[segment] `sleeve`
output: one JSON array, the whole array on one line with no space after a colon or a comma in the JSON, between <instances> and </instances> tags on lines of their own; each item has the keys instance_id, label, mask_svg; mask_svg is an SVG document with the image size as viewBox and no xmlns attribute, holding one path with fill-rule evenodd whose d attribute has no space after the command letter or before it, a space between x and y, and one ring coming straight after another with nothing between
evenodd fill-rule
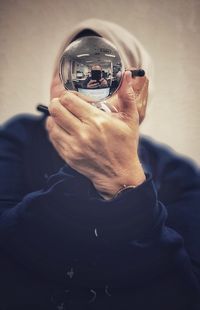
<instances>
[{"instance_id":1,"label":"sleeve","mask_svg":"<svg viewBox=\"0 0 200 310\"><path fill-rule=\"evenodd\" d=\"M106 275L102 282L106 283L109 288L110 293L117 293L126 292L127 287L136 288L141 292L134 295L135 302L134 305L140 305L145 304L154 305L155 309L194 309L198 309L200 292L199 284L200 280L197 270L197 264L189 256L192 245L198 237L195 233L197 227L192 231L181 234L178 228L178 224L173 226L168 224L168 209L173 207L173 205L166 206L159 200L156 188L151 175L147 175L147 180L143 184L132 190L127 192L112 201L102 201L96 204L95 213L95 232L99 243L98 254L96 258L96 263L99 264L99 273ZM176 208L189 207L187 199L177 202ZM185 244L185 236L190 235L191 244L186 251ZM196 197L196 192L190 200L189 205L192 206ZM198 244L196 244L196 254L198 251ZM197 257L199 263L199 252ZM178 217L175 222L179 222ZM165 305L162 304L165 299ZM145 300L142 300L142 295Z\"/></svg>"},{"instance_id":2,"label":"sleeve","mask_svg":"<svg viewBox=\"0 0 200 310\"><path fill-rule=\"evenodd\" d=\"M88 259L87 250L85 254L84 252L90 244L90 234L91 224L88 220L86 214L82 219L78 214L76 218L73 217L72 209L83 207L87 202L86 198L91 189L91 182L87 179L71 169L65 170L65 173L61 170L49 177L45 185L40 189L32 192L28 192L29 186L27 186L25 161L27 161L26 154L26 149L31 146L28 142L31 134L35 134L36 128L30 128L30 121L25 117L20 117L10 121L0 129L0 249L10 255L19 263L30 271L39 273L48 279L62 282L66 280L66 273L71 269L72 261L80 257L83 258L83 265L87 265ZM84 243L85 249L79 247ZM77 187L79 190L79 194L77 197ZM31 165L31 158L28 164Z\"/></svg>"},{"instance_id":3,"label":"sleeve","mask_svg":"<svg viewBox=\"0 0 200 310\"><path fill-rule=\"evenodd\" d=\"M129 288L134 288L134 295L135 305L140 304L144 301L156 306L162 305L165 298L166 309L189 309L184 306L196 304L199 291L198 276L194 271L194 267L184 246L184 240L180 233L167 225L167 208L159 201L156 188L152 179L151 175L147 175L147 181L136 188L110 201L103 200L94 190L89 180L71 170L66 166L50 177L46 185L38 191L23 195L23 180L18 186L18 181L21 177L23 163L22 156L19 152L19 141L10 137L6 139L4 134L0 164L1 177L0 184L1 191L0 202L0 247L11 254L22 264L32 271L40 272L46 277L73 287L109 287L109 291L114 294L120 290L121 294ZM184 198L177 202L181 208L185 203Z\"/></svg>"}]
</instances>

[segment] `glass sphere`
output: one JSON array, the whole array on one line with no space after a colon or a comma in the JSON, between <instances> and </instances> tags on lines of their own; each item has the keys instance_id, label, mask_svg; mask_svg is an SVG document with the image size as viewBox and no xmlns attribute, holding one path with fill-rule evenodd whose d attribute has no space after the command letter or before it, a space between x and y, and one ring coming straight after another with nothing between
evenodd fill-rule
<instances>
[{"instance_id":1,"label":"glass sphere","mask_svg":"<svg viewBox=\"0 0 200 310\"><path fill-rule=\"evenodd\" d=\"M96 36L85 36L87 37L82 37L74 41L69 45L68 45L63 54L60 61L60 77L63 83L64 87L68 90L76 91L85 95L96 102L102 101L113 94L119 88L122 78L122 73L124 69L120 55L114 45L104 38Z\"/></svg>"}]
</instances>

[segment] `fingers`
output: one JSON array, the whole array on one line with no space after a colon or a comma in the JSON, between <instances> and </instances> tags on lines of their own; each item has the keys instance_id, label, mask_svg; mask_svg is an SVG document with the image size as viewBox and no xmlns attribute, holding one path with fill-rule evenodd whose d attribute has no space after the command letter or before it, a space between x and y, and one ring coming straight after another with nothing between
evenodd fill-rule
<instances>
[{"instance_id":1,"label":"fingers","mask_svg":"<svg viewBox=\"0 0 200 310\"><path fill-rule=\"evenodd\" d=\"M61 127L57 124L53 117L52 118L51 116L46 119L46 123L45 125L47 130L49 134L49 137L52 142L56 142L59 145L63 145L67 138L69 139L70 137L70 135Z\"/></svg>"},{"instance_id":2,"label":"fingers","mask_svg":"<svg viewBox=\"0 0 200 310\"><path fill-rule=\"evenodd\" d=\"M148 96L148 91L149 81L147 78L144 82L144 83L141 90L140 89L139 98L137 99L141 99L141 101L147 100Z\"/></svg>"},{"instance_id":3,"label":"fingers","mask_svg":"<svg viewBox=\"0 0 200 310\"><path fill-rule=\"evenodd\" d=\"M144 75L143 77L136 77L132 78L131 85L132 83L132 87L136 94L141 91L141 88L142 90L144 84L147 79Z\"/></svg>"},{"instance_id":4,"label":"fingers","mask_svg":"<svg viewBox=\"0 0 200 310\"><path fill-rule=\"evenodd\" d=\"M87 85L88 88L94 88L100 85L99 84L97 81L91 80Z\"/></svg>"},{"instance_id":5,"label":"fingers","mask_svg":"<svg viewBox=\"0 0 200 310\"><path fill-rule=\"evenodd\" d=\"M125 74L124 72L122 83L118 92L118 95L120 102L119 106L120 112L123 112L130 115L134 115L132 114L137 111L135 99L135 95L132 86L132 79L131 72L129 71L125 71Z\"/></svg>"},{"instance_id":6,"label":"fingers","mask_svg":"<svg viewBox=\"0 0 200 310\"><path fill-rule=\"evenodd\" d=\"M89 104L80 97L71 92L67 92L60 98L60 102L64 108L65 108L78 119L81 121L86 123L89 122L98 115L104 112Z\"/></svg>"},{"instance_id":7,"label":"fingers","mask_svg":"<svg viewBox=\"0 0 200 310\"><path fill-rule=\"evenodd\" d=\"M98 87L96 86L99 86L99 83L96 83L94 84L87 87L91 89Z\"/></svg>"},{"instance_id":8,"label":"fingers","mask_svg":"<svg viewBox=\"0 0 200 310\"><path fill-rule=\"evenodd\" d=\"M63 106L58 98L54 98L51 102L49 106L49 111L55 122L67 132L69 133L67 134L74 134L80 130L81 130L82 123L79 119Z\"/></svg>"},{"instance_id":9,"label":"fingers","mask_svg":"<svg viewBox=\"0 0 200 310\"><path fill-rule=\"evenodd\" d=\"M139 115L140 120L140 124L142 122L145 116L146 112L147 103L148 97L148 86L149 82L147 78L146 81L144 83L142 90L141 90L139 95L136 98L136 102Z\"/></svg>"},{"instance_id":10,"label":"fingers","mask_svg":"<svg viewBox=\"0 0 200 310\"><path fill-rule=\"evenodd\" d=\"M122 105L121 103L122 109L122 111L126 112L126 113L134 115L138 117L139 114L139 122L141 123L145 116L146 109L147 105L148 93L148 87L149 81L146 76L142 76L144 77L136 77L132 78L128 77L128 81L126 82L130 85L129 86L126 84L124 78L122 84L123 88L120 87L119 93L121 93ZM132 89L132 93L131 95L130 84ZM124 92L125 96L122 96ZM135 98L131 99L131 96ZM137 113L136 111L137 108Z\"/></svg>"},{"instance_id":11,"label":"fingers","mask_svg":"<svg viewBox=\"0 0 200 310\"><path fill-rule=\"evenodd\" d=\"M145 75L143 76L135 76L133 77L131 82L133 90L135 91L136 96L139 95L139 94L141 91L144 85L148 80L146 76ZM131 70L136 70L136 68L131 68Z\"/></svg>"}]
</instances>

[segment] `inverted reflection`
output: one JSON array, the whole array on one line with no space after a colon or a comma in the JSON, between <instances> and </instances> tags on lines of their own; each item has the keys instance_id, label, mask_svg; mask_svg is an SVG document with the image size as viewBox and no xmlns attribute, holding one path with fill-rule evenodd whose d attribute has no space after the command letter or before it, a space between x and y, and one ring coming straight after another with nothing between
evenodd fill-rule
<instances>
[{"instance_id":1,"label":"inverted reflection","mask_svg":"<svg viewBox=\"0 0 200 310\"><path fill-rule=\"evenodd\" d=\"M96 101L102 100L112 95L118 88L121 82L123 67L120 55L115 47L107 40L101 37L93 36L89 36L80 38L72 42L65 50L60 62L60 73L61 79L66 89L80 92Z\"/></svg>"}]
</instances>

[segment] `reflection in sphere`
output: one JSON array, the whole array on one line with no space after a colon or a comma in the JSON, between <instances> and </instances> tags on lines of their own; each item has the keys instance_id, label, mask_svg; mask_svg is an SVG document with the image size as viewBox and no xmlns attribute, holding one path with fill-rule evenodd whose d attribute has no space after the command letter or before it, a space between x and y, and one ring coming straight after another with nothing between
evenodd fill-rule
<instances>
[{"instance_id":1,"label":"reflection in sphere","mask_svg":"<svg viewBox=\"0 0 200 310\"><path fill-rule=\"evenodd\" d=\"M69 90L77 91L91 98L95 101L103 100L114 93L119 87L122 77L122 73L124 69L122 63L120 56L116 48L107 40L101 37L93 36L86 36L73 41L65 50L60 62L60 76L65 88Z\"/></svg>"}]
</instances>

